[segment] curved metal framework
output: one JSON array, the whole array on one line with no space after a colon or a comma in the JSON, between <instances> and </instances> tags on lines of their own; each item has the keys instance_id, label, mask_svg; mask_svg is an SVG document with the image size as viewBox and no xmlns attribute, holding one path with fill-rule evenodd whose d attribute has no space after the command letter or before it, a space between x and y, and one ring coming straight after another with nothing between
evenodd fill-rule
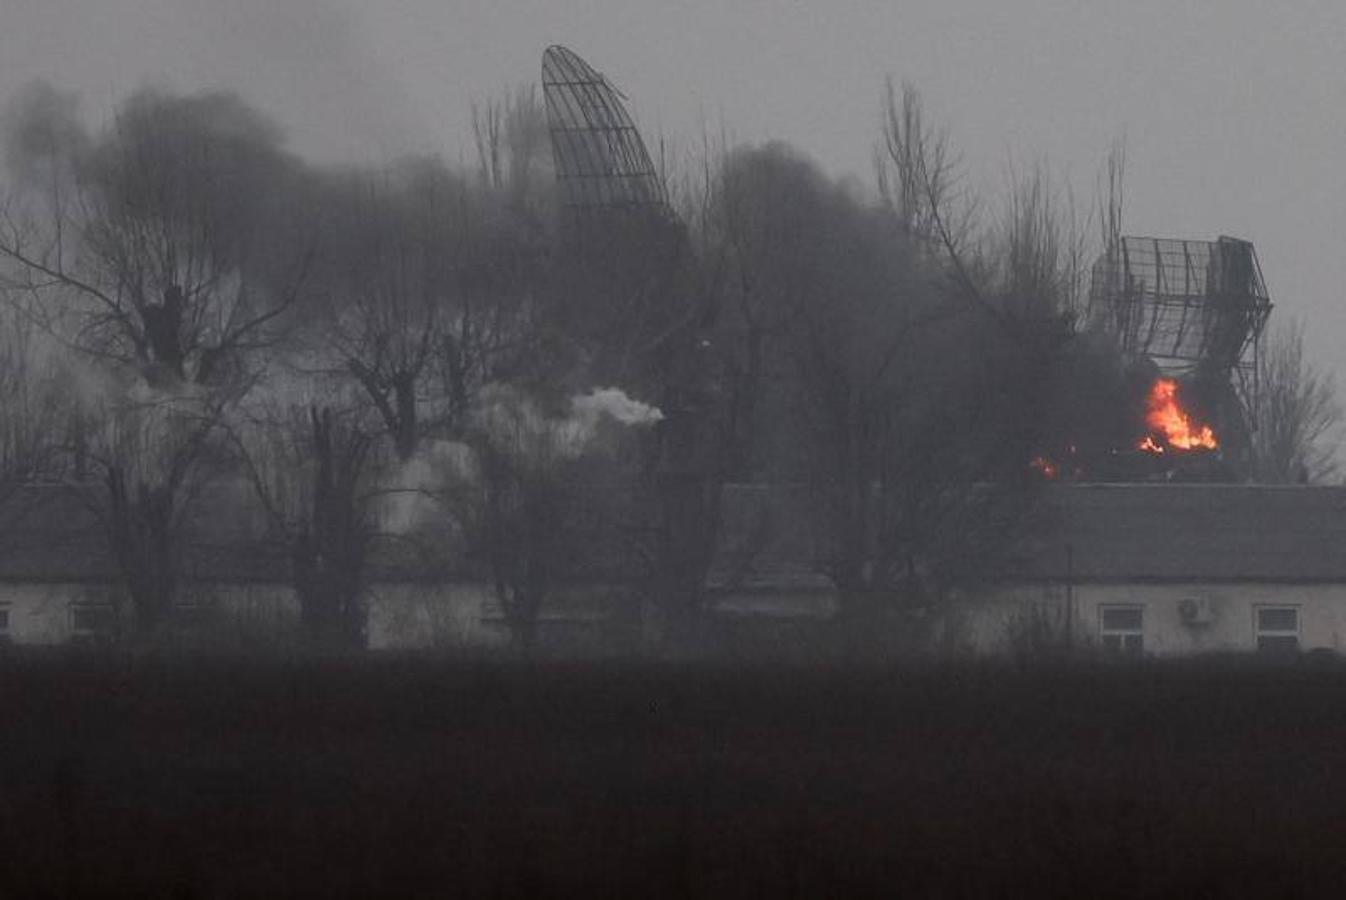
<instances>
[{"instance_id":1,"label":"curved metal framework","mask_svg":"<svg viewBox=\"0 0 1346 900\"><path fill-rule=\"evenodd\" d=\"M1212 242L1122 236L1093 266L1090 301L1094 309L1104 313L1128 356L1151 358L1165 375L1182 378L1195 375L1208 379L1233 379L1249 411L1254 407L1260 337L1272 307L1252 243L1223 236Z\"/></svg>"},{"instance_id":2,"label":"curved metal framework","mask_svg":"<svg viewBox=\"0 0 1346 900\"><path fill-rule=\"evenodd\" d=\"M563 202L567 207L584 210L613 208L666 207L666 192L640 135L621 102L623 98L608 80L571 50L555 44L543 53L542 78L547 118L557 178L562 188Z\"/></svg>"}]
</instances>

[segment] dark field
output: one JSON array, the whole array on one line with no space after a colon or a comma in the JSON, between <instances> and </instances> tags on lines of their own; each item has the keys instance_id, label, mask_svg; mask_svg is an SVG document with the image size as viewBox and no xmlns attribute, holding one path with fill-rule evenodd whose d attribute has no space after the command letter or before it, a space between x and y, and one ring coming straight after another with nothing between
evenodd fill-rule
<instances>
[{"instance_id":1,"label":"dark field","mask_svg":"<svg viewBox=\"0 0 1346 900\"><path fill-rule=\"evenodd\" d=\"M1346 670L1219 663L1057 670L994 668L821 671L757 667L711 669L648 664L522 665L371 659L346 663L256 661L195 664L61 657L0 660L0 896L799 896L1340 896L1346 879Z\"/></svg>"}]
</instances>

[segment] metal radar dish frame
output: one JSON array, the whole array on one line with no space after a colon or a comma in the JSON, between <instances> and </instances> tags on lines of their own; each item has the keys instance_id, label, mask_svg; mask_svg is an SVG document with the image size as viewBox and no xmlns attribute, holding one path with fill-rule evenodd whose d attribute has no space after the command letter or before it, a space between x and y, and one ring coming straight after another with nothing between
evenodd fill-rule
<instances>
[{"instance_id":1,"label":"metal radar dish frame","mask_svg":"<svg viewBox=\"0 0 1346 900\"><path fill-rule=\"evenodd\" d=\"M1094 264L1091 282L1091 306L1105 315L1124 352L1132 358L1149 357L1164 375L1181 379L1194 377L1233 384L1250 419L1255 411L1261 335L1272 305L1252 243L1223 235L1215 241L1185 240L1122 236Z\"/></svg>"},{"instance_id":2,"label":"metal radar dish frame","mask_svg":"<svg viewBox=\"0 0 1346 900\"><path fill-rule=\"evenodd\" d=\"M609 81L570 49L555 44L544 51L542 63L542 84L555 168L564 206L571 211L636 210L667 212L666 190L649 156L645 144L622 103L622 96Z\"/></svg>"}]
</instances>

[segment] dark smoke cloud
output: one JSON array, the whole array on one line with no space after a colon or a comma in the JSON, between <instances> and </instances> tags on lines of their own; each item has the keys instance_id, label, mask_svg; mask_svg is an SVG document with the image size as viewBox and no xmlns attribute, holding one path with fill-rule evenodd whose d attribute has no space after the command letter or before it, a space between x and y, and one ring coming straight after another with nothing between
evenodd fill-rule
<instances>
[{"instance_id":1,"label":"dark smoke cloud","mask_svg":"<svg viewBox=\"0 0 1346 900\"><path fill-rule=\"evenodd\" d=\"M349 9L325 0L99 0L8 0L0 18L0 99L10 100L21 85L42 78L58 88L78 92L89 125L100 125L131 93L150 84L179 94L221 89L235 91L261 111L284 121L294 151L322 162L394 157L409 151L426 151L430 130L423 125L397 78L370 52Z\"/></svg>"},{"instance_id":2,"label":"dark smoke cloud","mask_svg":"<svg viewBox=\"0 0 1346 900\"><path fill-rule=\"evenodd\" d=\"M12 98L0 122L4 134L3 157L7 173L19 182L38 183L45 180L49 165L54 158L64 155L80 158L88 152L89 137L79 117L79 97L72 92L63 91L44 81L35 81L24 85Z\"/></svg>"}]
</instances>

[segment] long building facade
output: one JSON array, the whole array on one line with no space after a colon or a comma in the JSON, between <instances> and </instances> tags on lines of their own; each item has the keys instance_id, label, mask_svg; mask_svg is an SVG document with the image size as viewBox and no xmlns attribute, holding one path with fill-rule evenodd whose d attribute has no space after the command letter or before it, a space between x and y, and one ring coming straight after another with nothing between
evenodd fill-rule
<instances>
[{"instance_id":1,"label":"long building facade","mask_svg":"<svg viewBox=\"0 0 1346 900\"><path fill-rule=\"evenodd\" d=\"M1192 484L1058 485L1045 489L1003 572L985 587L916 612L929 652L954 656L996 656L1064 650L1130 657L1165 657L1217 652L1346 652L1346 488ZM126 626L117 575L91 513L66 489L35 489L0 515L0 643L47 644L111 639ZM800 496L768 487L746 486L727 490L724 536L707 591L711 620L727 630L788 634L804 642L837 612L836 594L814 564L815 533ZM184 633L204 632L243 645L282 641L298 629L298 604L289 581L288 558L258 542L248 511L217 507L211 518L215 540L196 544L184 558L182 585L170 624ZM506 645L510 634L487 582L462 566L428 568L407 558L378 560L371 568L366 592L370 649L484 649ZM542 613L542 637L561 648L607 646L633 651L651 638L651 616L636 579L596 578L564 587Z\"/></svg>"}]
</instances>

